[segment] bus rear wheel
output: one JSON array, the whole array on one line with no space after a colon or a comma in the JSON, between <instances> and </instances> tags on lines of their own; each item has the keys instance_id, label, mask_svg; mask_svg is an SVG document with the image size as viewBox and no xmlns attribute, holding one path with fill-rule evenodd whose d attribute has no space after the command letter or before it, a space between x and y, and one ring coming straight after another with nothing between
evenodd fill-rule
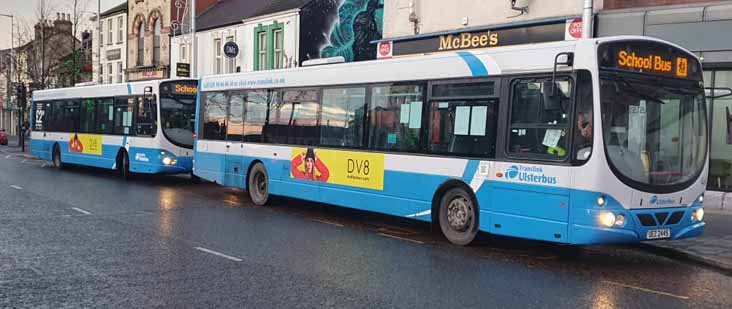
<instances>
[{"instance_id":1,"label":"bus rear wheel","mask_svg":"<svg viewBox=\"0 0 732 309\"><path fill-rule=\"evenodd\" d=\"M262 163L256 163L252 168L248 176L248 190L250 198L255 205L259 206L263 206L268 202L269 196L269 190L268 175L266 169Z\"/></svg>"},{"instance_id":2,"label":"bus rear wheel","mask_svg":"<svg viewBox=\"0 0 732 309\"><path fill-rule=\"evenodd\" d=\"M55 169L62 169L63 167L63 163L61 159L60 149L58 145L55 145L53 149L52 156L52 164Z\"/></svg>"},{"instance_id":3,"label":"bus rear wheel","mask_svg":"<svg viewBox=\"0 0 732 309\"><path fill-rule=\"evenodd\" d=\"M439 216L439 222L442 233L452 243L458 245L465 246L471 243L476 237L478 230L478 209L473 196L460 186L449 190L443 195L440 201Z\"/></svg>"}]
</instances>

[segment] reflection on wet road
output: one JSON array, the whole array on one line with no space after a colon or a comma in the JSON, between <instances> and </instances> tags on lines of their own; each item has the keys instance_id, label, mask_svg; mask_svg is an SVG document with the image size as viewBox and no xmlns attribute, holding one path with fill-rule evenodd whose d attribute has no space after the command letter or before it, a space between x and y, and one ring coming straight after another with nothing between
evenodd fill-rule
<instances>
[{"instance_id":1,"label":"reflection on wet road","mask_svg":"<svg viewBox=\"0 0 732 309\"><path fill-rule=\"evenodd\" d=\"M467 248L450 245L429 224L319 204L279 198L269 207L253 207L243 191L219 187L209 183L195 184L185 177L139 177L126 184L110 172L76 167L60 171L43 166L43 162L0 157L0 306L201 306L298 307L580 307L606 308L627 307L732 307L732 277L704 267L655 255L635 246L598 246L578 248L481 234L476 245Z\"/></svg>"}]
</instances>

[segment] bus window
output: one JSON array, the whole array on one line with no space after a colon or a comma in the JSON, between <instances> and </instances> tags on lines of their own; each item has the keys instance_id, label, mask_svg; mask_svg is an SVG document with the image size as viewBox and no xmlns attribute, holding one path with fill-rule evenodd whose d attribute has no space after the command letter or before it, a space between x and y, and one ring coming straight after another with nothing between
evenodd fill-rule
<instances>
[{"instance_id":1,"label":"bus window","mask_svg":"<svg viewBox=\"0 0 732 309\"><path fill-rule=\"evenodd\" d=\"M243 119L244 97L244 93L238 92L230 94L229 109L227 123L227 141L240 142L242 141L243 133Z\"/></svg>"},{"instance_id":2,"label":"bus window","mask_svg":"<svg viewBox=\"0 0 732 309\"><path fill-rule=\"evenodd\" d=\"M70 100L65 102L64 107L64 113L62 131L65 132L79 132L80 108L80 101L74 100Z\"/></svg>"},{"instance_id":3,"label":"bus window","mask_svg":"<svg viewBox=\"0 0 732 309\"><path fill-rule=\"evenodd\" d=\"M327 146L339 146L362 147L363 141L363 127L364 123L366 90L363 86L355 88L345 88L327 89L323 90L323 103L320 122L321 128L320 145Z\"/></svg>"},{"instance_id":4,"label":"bus window","mask_svg":"<svg viewBox=\"0 0 732 309\"><path fill-rule=\"evenodd\" d=\"M116 98L114 104L114 133L117 134L129 135L134 132L131 132L132 123L135 100L135 98Z\"/></svg>"},{"instance_id":5,"label":"bus window","mask_svg":"<svg viewBox=\"0 0 732 309\"><path fill-rule=\"evenodd\" d=\"M494 99L486 100L443 100L432 102L430 106L430 130L429 151L433 153L439 153L463 156L476 156L486 158L491 158L495 157L498 100Z\"/></svg>"},{"instance_id":6,"label":"bus window","mask_svg":"<svg viewBox=\"0 0 732 309\"><path fill-rule=\"evenodd\" d=\"M97 129L96 104L94 99L89 98L81 101L81 125L80 132L89 133L96 133Z\"/></svg>"},{"instance_id":7,"label":"bus window","mask_svg":"<svg viewBox=\"0 0 732 309\"><path fill-rule=\"evenodd\" d=\"M577 86L575 122L574 137L574 148L575 154L573 159L578 162L587 161L592 153L593 131L593 92L590 71L582 70L577 73Z\"/></svg>"},{"instance_id":8,"label":"bus window","mask_svg":"<svg viewBox=\"0 0 732 309\"><path fill-rule=\"evenodd\" d=\"M137 114L135 119L136 123L136 135L141 136L155 136L157 132L157 108L154 97L138 97L136 103L137 103L136 110Z\"/></svg>"},{"instance_id":9,"label":"bus window","mask_svg":"<svg viewBox=\"0 0 732 309\"><path fill-rule=\"evenodd\" d=\"M244 141L253 142L263 142L263 129L267 120L268 102L269 95L267 91L251 91L246 93L246 100L244 118L244 126L243 131L244 137Z\"/></svg>"},{"instance_id":10,"label":"bus window","mask_svg":"<svg viewBox=\"0 0 732 309\"><path fill-rule=\"evenodd\" d=\"M571 94L571 85L569 80L557 80L553 87L551 81L531 79L514 82L511 106L510 131L508 143L508 150L511 154L525 157L551 159L561 159L567 157L567 147L569 122L568 117Z\"/></svg>"},{"instance_id":11,"label":"bus window","mask_svg":"<svg viewBox=\"0 0 732 309\"><path fill-rule=\"evenodd\" d=\"M105 98L101 99L97 99L97 118L99 126L97 132L103 134L110 134L114 133L114 99L110 98Z\"/></svg>"},{"instance_id":12,"label":"bus window","mask_svg":"<svg viewBox=\"0 0 732 309\"><path fill-rule=\"evenodd\" d=\"M214 93L206 93L205 98L203 132L202 139L209 140L218 140L222 141L226 139L226 120L228 109L227 103L228 101L225 94L220 92Z\"/></svg>"},{"instance_id":13,"label":"bus window","mask_svg":"<svg viewBox=\"0 0 732 309\"><path fill-rule=\"evenodd\" d=\"M422 125L422 115L424 95L424 85L396 85L394 86L381 86L373 87L370 109L370 148L382 150L407 151L411 152L418 151L420 147L420 136Z\"/></svg>"},{"instance_id":14,"label":"bus window","mask_svg":"<svg viewBox=\"0 0 732 309\"><path fill-rule=\"evenodd\" d=\"M319 107L318 94L316 90L289 90L278 93L270 106L269 119L266 129L266 137L268 142L284 144L305 145L316 145L319 136L318 125L318 119Z\"/></svg>"}]
</instances>

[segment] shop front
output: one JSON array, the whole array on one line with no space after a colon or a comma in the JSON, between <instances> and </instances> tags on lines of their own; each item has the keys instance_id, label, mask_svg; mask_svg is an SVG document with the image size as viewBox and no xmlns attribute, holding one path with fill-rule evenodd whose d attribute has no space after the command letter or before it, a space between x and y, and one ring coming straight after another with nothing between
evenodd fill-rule
<instances>
[{"instance_id":1,"label":"shop front","mask_svg":"<svg viewBox=\"0 0 732 309\"><path fill-rule=\"evenodd\" d=\"M433 53L516 45L568 40L575 40L581 38L582 21L580 16L571 16L506 24L465 28L459 30L413 35L386 39L377 41L377 59L381 59L429 54Z\"/></svg>"},{"instance_id":2,"label":"shop front","mask_svg":"<svg viewBox=\"0 0 732 309\"><path fill-rule=\"evenodd\" d=\"M598 36L629 35L643 35L655 37L681 45L700 56L702 60L706 87L732 87L732 25L732 4L717 3L695 4L605 11L598 14L596 32ZM708 190L732 192L732 97L707 100L711 128L710 161Z\"/></svg>"}]
</instances>

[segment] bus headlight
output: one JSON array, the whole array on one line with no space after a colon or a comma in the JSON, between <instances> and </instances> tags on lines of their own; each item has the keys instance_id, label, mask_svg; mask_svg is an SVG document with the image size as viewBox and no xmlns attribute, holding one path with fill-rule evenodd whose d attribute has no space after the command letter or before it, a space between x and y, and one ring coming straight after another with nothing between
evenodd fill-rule
<instances>
[{"instance_id":1,"label":"bus headlight","mask_svg":"<svg viewBox=\"0 0 732 309\"><path fill-rule=\"evenodd\" d=\"M700 222L703 220L704 216L704 209L702 208L698 208L692 212L692 221L699 222Z\"/></svg>"},{"instance_id":2,"label":"bus headlight","mask_svg":"<svg viewBox=\"0 0 732 309\"><path fill-rule=\"evenodd\" d=\"M169 157L164 157L162 161L164 165L174 165L176 162L177 161Z\"/></svg>"},{"instance_id":3,"label":"bus headlight","mask_svg":"<svg viewBox=\"0 0 732 309\"><path fill-rule=\"evenodd\" d=\"M698 199L699 203L703 203L704 199L704 195L702 195L704 194L700 195Z\"/></svg>"},{"instance_id":4,"label":"bus headlight","mask_svg":"<svg viewBox=\"0 0 732 309\"><path fill-rule=\"evenodd\" d=\"M614 226L616 221L616 217L613 213L607 212L602 212L598 217L598 221L602 226L607 227L612 227Z\"/></svg>"},{"instance_id":5,"label":"bus headlight","mask_svg":"<svg viewBox=\"0 0 732 309\"><path fill-rule=\"evenodd\" d=\"M616 215L616 217L614 225L616 227L624 227L625 225L625 216L622 214L618 214L620 215Z\"/></svg>"}]
</instances>

